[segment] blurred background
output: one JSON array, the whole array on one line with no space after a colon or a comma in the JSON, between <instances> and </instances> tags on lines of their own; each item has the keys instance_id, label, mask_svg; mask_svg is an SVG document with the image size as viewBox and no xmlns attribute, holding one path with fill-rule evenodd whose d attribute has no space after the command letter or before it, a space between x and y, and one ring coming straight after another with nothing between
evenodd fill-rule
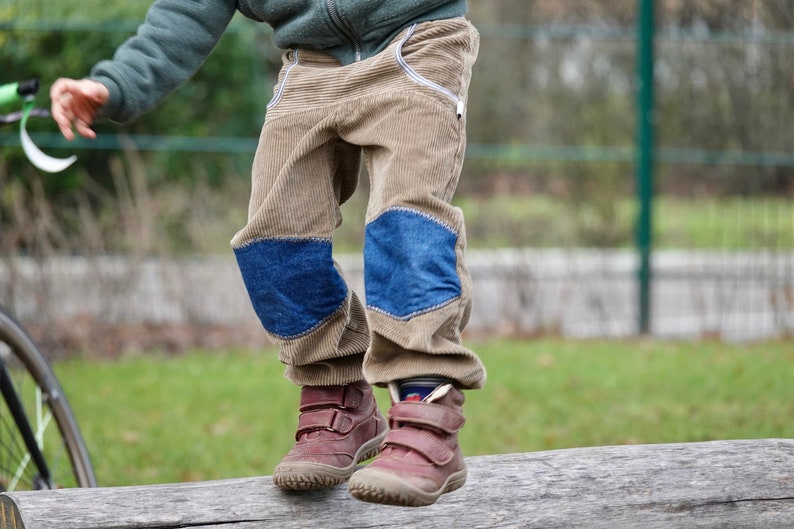
<instances>
[{"instance_id":1,"label":"blurred background","mask_svg":"<svg viewBox=\"0 0 794 529\"><path fill-rule=\"evenodd\" d=\"M468 395L462 440L467 456L583 446L794 436L792 386L794 366L794 3L790 0L479 0L470 2L470 16L482 38L469 96L467 157L455 203L465 212L475 304L465 340L488 365L488 385ZM96 141L63 142L50 119L31 120L28 128L34 141L51 156L78 155L78 162L60 174L41 173L23 157L17 125L0 126L0 303L21 319L53 364L77 414L101 485L143 484L268 474L292 443L298 399L252 311L228 242L245 221L252 156L281 61L267 28L238 16L199 73L156 109L130 125L99 123ZM60 76L81 77L135 32L151 0L0 0L0 83L37 77L43 86L37 104L48 108L48 87ZM344 221L334 238L335 256L358 293L363 295L361 251L368 179L364 176L358 193L343 207ZM384 410L389 397L377 389Z\"/></svg>"},{"instance_id":2,"label":"blurred background","mask_svg":"<svg viewBox=\"0 0 794 529\"><path fill-rule=\"evenodd\" d=\"M620 337L646 335L746 342L793 335L794 325L794 6L790 0L617 0L492 0L470 2L470 16L482 38L469 99L467 161L455 201L466 213L470 265L475 282L475 309L468 332L473 336ZM264 341L239 279L228 241L245 222L250 164L281 59L267 28L238 16L200 72L155 110L130 125L98 124L98 140L63 142L50 119L33 120L28 127L37 145L53 156L78 155L79 161L61 174L43 174L25 161L14 126L0 127L0 300L55 351L94 349L111 354L125 348L213 346ZM96 0L1 0L0 7L0 83L37 77L43 85L38 104L47 108L49 85L59 76L82 77L135 31L151 1L103 2ZM335 239L335 253L352 283L361 291L361 253L367 181L363 177L360 191L344 208L345 220Z\"/></svg>"}]
</instances>

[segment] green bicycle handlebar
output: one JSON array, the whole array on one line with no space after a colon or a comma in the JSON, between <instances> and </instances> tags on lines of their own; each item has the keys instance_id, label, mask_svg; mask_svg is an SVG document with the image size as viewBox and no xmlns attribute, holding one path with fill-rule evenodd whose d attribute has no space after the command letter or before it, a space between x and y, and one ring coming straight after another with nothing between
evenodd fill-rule
<instances>
[{"instance_id":1,"label":"green bicycle handlebar","mask_svg":"<svg viewBox=\"0 0 794 529\"><path fill-rule=\"evenodd\" d=\"M11 83L0 85L0 105L4 105L9 104L27 99L35 95L39 89L39 84L37 80L33 79L16 83Z\"/></svg>"},{"instance_id":2,"label":"green bicycle handlebar","mask_svg":"<svg viewBox=\"0 0 794 529\"><path fill-rule=\"evenodd\" d=\"M19 114L20 128L20 142L27 157L33 165L44 171L53 173L62 171L69 166L76 160L76 156L71 156L67 158L54 158L43 153L32 141L26 130L26 124L29 116L34 112L35 96L39 89L39 84L36 79L0 85L0 106L15 103L22 103L22 109ZM17 121L16 116L10 121Z\"/></svg>"}]
</instances>

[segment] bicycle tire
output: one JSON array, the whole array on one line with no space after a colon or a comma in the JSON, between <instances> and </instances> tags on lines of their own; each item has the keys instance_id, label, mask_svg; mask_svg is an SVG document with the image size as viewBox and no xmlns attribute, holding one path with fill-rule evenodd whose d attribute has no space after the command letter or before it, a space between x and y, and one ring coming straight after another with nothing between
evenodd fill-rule
<instances>
[{"instance_id":1,"label":"bicycle tire","mask_svg":"<svg viewBox=\"0 0 794 529\"><path fill-rule=\"evenodd\" d=\"M36 477L34 466L25 447L18 429L9 419L10 412L4 399L0 398L0 472L0 489L31 490L53 486L57 488L80 487L96 487L97 483L86 445L69 403L51 367L28 334L18 322L0 307L0 351L16 390L24 404L25 413L36 434L46 462L51 472L52 485L46 484Z\"/></svg>"}]
</instances>

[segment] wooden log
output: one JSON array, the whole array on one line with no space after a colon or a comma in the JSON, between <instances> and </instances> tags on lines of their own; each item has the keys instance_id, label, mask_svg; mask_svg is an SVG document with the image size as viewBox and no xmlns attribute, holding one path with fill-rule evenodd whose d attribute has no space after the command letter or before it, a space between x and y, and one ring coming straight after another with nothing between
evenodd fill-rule
<instances>
[{"instance_id":1,"label":"wooden log","mask_svg":"<svg viewBox=\"0 0 794 529\"><path fill-rule=\"evenodd\" d=\"M579 448L531 453L468 457L469 477L465 488L443 496L436 505L419 508L392 507L362 503L350 497L344 485L325 491L287 492L278 489L265 477L161 485L5 493L0 496L0 529L130 529L134 528L167 529L186 527L237 529L273 528L436 527L485 528L644 528L794 528L794 440L766 439L712 442Z\"/></svg>"}]
</instances>

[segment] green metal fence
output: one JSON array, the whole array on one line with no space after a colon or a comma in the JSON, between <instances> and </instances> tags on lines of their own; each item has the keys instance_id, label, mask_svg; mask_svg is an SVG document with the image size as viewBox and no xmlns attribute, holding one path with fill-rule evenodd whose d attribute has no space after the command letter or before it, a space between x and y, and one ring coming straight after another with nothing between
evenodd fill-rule
<instances>
[{"instance_id":1,"label":"green metal fence","mask_svg":"<svg viewBox=\"0 0 794 529\"><path fill-rule=\"evenodd\" d=\"M644 334L650 332L651 288L652 221L654 150L654 45L655 21L653 0L641 0L639 7L637 37L637 103L636 170L636 183L639 214L637 218L636 233L637 249L639 254L638 287L639 331Z\"/></svg>"}]
</instances>

